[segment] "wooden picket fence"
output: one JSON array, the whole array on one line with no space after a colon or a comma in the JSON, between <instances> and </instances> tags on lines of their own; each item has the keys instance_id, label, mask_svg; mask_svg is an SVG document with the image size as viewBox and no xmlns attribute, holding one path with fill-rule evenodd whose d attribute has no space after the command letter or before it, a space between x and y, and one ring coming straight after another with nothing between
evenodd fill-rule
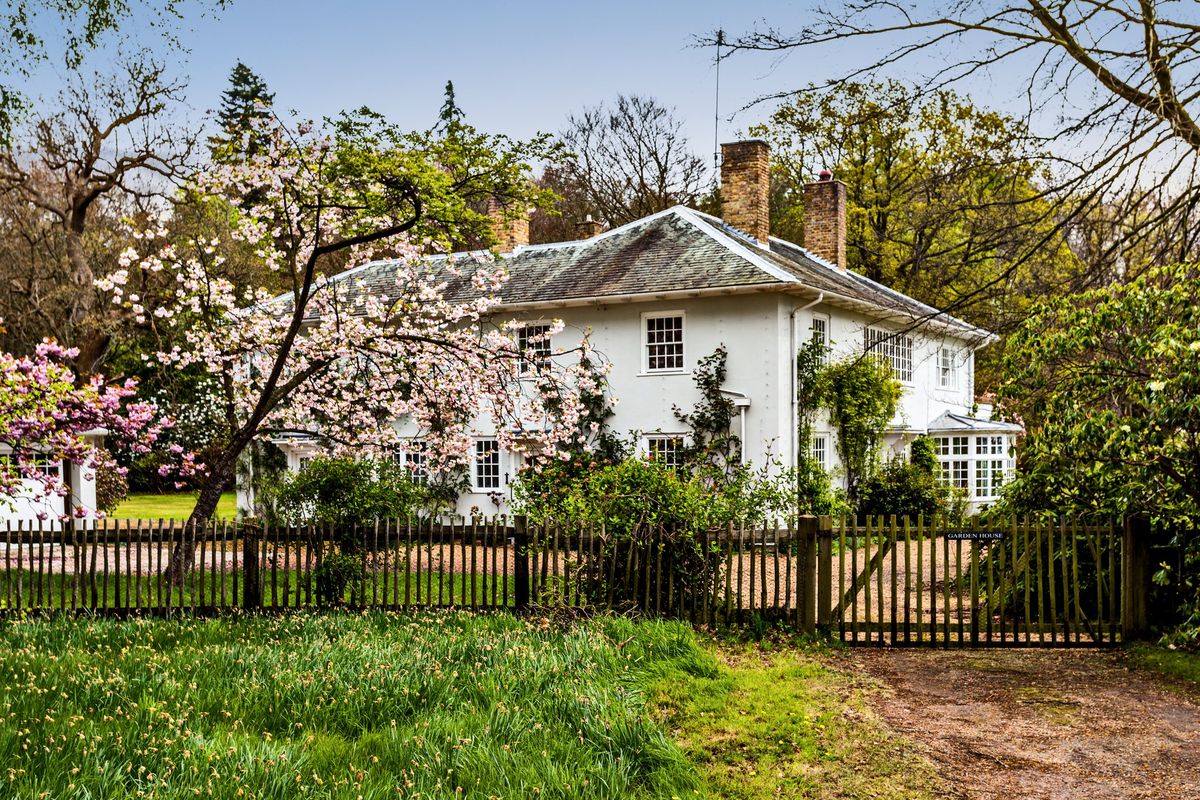
<instances>
[{"instance_id":1,"label":"wooden picket fence","mask_svg":"<svg viewBox=\"0 0 1200 800\"><path fill-rule=\"evenodd\" d=\"M1137 562L1139 535L1135 524L1064 519L1055 523L1008 519L965 528L921 520L800 518L788 524L738 526L690 534L644 525L617 537L602 529L527 524L522 517L427 521L382 520L367 527L276 527L222 520L198 531L174 522L116 521L70 529L28 523L0 528L0 610L115 614L217 613L234 609L258 611L322 607L401 609L426 607L510 610L514 612L622 613L683 619L709 626L784 622L804 631L825 631L851 644L954 646L1103 645L1119 642L1128 626L1144 626L1146 564ZM171 554L178 547L190 568L170 572Z\"/></svg>"}]
</instances>

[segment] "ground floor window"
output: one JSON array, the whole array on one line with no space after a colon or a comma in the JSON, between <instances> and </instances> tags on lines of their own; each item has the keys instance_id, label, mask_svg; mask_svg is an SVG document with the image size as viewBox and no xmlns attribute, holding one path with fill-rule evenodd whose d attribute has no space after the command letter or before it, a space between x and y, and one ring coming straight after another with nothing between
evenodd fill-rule
<instances>
[{"instance_id":1,"label":"ground floor window","mask_svg":"<svg viewBox=\"0 0 1200 800\"><path fill-rule=\"evenodd\" d=\"M1013 453L1014 439L1012 435L990 433L934 437L935 449L939 459L943 481L952 486L966 490L975 500L992 500L999 499L1003 485L1011 478L1014 467Z\"/></svg>"},{"instance_id":2,"label":"ground floor window","mask_svg":"<svg viewBox=\"0 0 1200 800\"><path fill-rule=\"evenodd\" d=\"M498 443L495 439L480 439L475 442L474 485L476 490L485 491L495 490L501 488L500 453Z\"/></svg>"},{"instance_id":3,"label":"ground floor window","mask_svg":"<svg viewBox=\"0 0 1200 800\"><path fill-rule=\"evenodd\" d=\"M817 435L812 438L811 447L811 457L816 464L823 470L828 470L828 438L823 435Z\"/></svg>"},{"instance_id":4,"label":"ground floor window","mask_svg":"<svg viewBox=\"0 0 1200 800\"><path fill-rule=\"evenodd\" d=\"M62 477L62 462L45 456L32 455L25 457L25 466L26 474L41 476L49 476ZM20 467L15 456L3 453L0 457L0 471L15 473L19 471Z\"/></svg>"},{"instance_id":5,"label":"ground floor window","mask_svg":"<svg viewBox=\"0 0 1200 800\"><path fill-rule=\"evenodd\" d=\"M647 455L652 460L659 461L674 470L680 470L683 466L683 454L684 446L683 437L676 435L656 435L647 437Z\"/></svg>"}]
</instances>

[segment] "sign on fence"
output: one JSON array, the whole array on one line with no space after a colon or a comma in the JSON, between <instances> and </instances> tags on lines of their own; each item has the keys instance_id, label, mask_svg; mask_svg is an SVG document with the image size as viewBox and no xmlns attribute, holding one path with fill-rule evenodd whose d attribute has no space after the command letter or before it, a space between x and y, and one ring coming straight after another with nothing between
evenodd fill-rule
<instances>
[{"instance_id":1,"label":"sign on fence","mask_svg":"<svg viewBox=\"0 0 1200 800\"><path fill-rule=\"evenodd\" d=\"M997 530L962 529L963 530L948 530L945 534L945 538L951 541L1003 541L1006 537L1006 532Z\"/></svg>"}]
</instances>

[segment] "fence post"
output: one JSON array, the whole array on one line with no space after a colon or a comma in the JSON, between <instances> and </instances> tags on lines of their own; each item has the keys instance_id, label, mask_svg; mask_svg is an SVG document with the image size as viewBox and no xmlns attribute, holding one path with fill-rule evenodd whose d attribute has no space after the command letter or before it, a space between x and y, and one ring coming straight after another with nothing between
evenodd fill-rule
<instances>
[{"instance_id":1,"label":"fence post","mask_svg":"<svg viewBox=\"0 0 1200 800\"><path fill-rule=\"evenodd\" d=\"M827 633L831 624L832 610L832 517L823 515L818 518L817 540L819 547L817 555L817 596L816 600L817 610L816 624L822 632Z\"/></svg>"},{"instance_id":2,"label":"fence post","mask_svg":"<svg viewBox=\"0 0 1200 800\"><path fill-rule=\"evenodd\" d=\"M799 553L799 566L802 577L801 592L798 600L800 604L800 626L802 633L809 634L816 632L817 561L817 549L819 526L817 516L806 515L799 518L797 529L800 544Z\"/></svg>"},{"instance_id":3,"label":"fence post","mask_svg":"<svg viewBox=\"0 0 1200 800\"><path fill-rule=\"evenodd\" d=\"M250 525L243 528L243 588L242 607L246 610L256 610L261 608L262 602L259 561L258 554L260 533L256 526Z\"/></svg>"},{"instance_id":4,"label":"fence post","mask_svg":"<svg viewBox=\"0 0 1200 800\"><path fill-rule=\"evenodd\" d=\"M1133 641L1144 637L1149 633L1148 612L1151 577L1149 555L1151 531L1148 517L1127 517L1124 522L1122 549L1121 595L1121 621L1123 641Z\"/></svg>"},{"instance_id":5,"label":"fence post","mask_svg":"<svg viewBox=\"0 0 1200 800\"><path fill-rule=\"evenodd\" d=\"M513 537L514 553L515 610L519 613L527 611L530 605L530 579L529 546L527 519L526 515L515 515L514 520Z\"/></svg>"}]
</instances>

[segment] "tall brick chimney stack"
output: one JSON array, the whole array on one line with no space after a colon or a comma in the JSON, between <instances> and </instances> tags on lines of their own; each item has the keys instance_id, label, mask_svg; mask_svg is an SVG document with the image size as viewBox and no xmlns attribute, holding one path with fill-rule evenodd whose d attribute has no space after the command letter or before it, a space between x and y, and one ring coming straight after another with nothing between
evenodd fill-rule
<instances>
[{"instance_id":1,"label":"tall brick chimney stack","mask_svg":"<svg viewBox=\"0 0 1200 800\"><path fill-rule=\"evenodd\" d=\"M726 223L754 237L762 247L768 247L770 234L769 213L769 147L765 141L755 139L722 144L721 185L720 195L722 217Z\"/></svg>"},{"instance_id":2,"label":"tall brick chimney stack","mask_svg":"<svg viewBox=\"0 0 1200 800\"><path fill-rule=\"evenodd\" d=\"M604 226L601 222L593 219L591 213L583 220L575 224L577 240L584 240L596 237L603 231Z\"/></svg>"},{"instance_id":3,"label":"tall brick chimney stack","mask_svg":"<svg viewBox=\"0 0 1200 800\"><path fill-rule=\"evenodd\" d=\"M510 252L519 246L528 245L530 240L530 228L529 217L527 213L515 214L506 208L494 197L489 197L486 211L491 219L491 227L497 241L497 246L501 252Z\"/></svg>"},{"instance_id":4,"label":"tall brick chimney stack","mask_svg":"<svg viewBox=\"0 0 1200 800\"><path fill-rule=\"evenodd\" d=\"M803 194L804 210L804 247L813 254L834 264L842 271L847 270L846 226L847 187L843 182L834 179L832 173L827 170L822 170L817 181L805 185Z\"/></svg>"}]
</instances>

